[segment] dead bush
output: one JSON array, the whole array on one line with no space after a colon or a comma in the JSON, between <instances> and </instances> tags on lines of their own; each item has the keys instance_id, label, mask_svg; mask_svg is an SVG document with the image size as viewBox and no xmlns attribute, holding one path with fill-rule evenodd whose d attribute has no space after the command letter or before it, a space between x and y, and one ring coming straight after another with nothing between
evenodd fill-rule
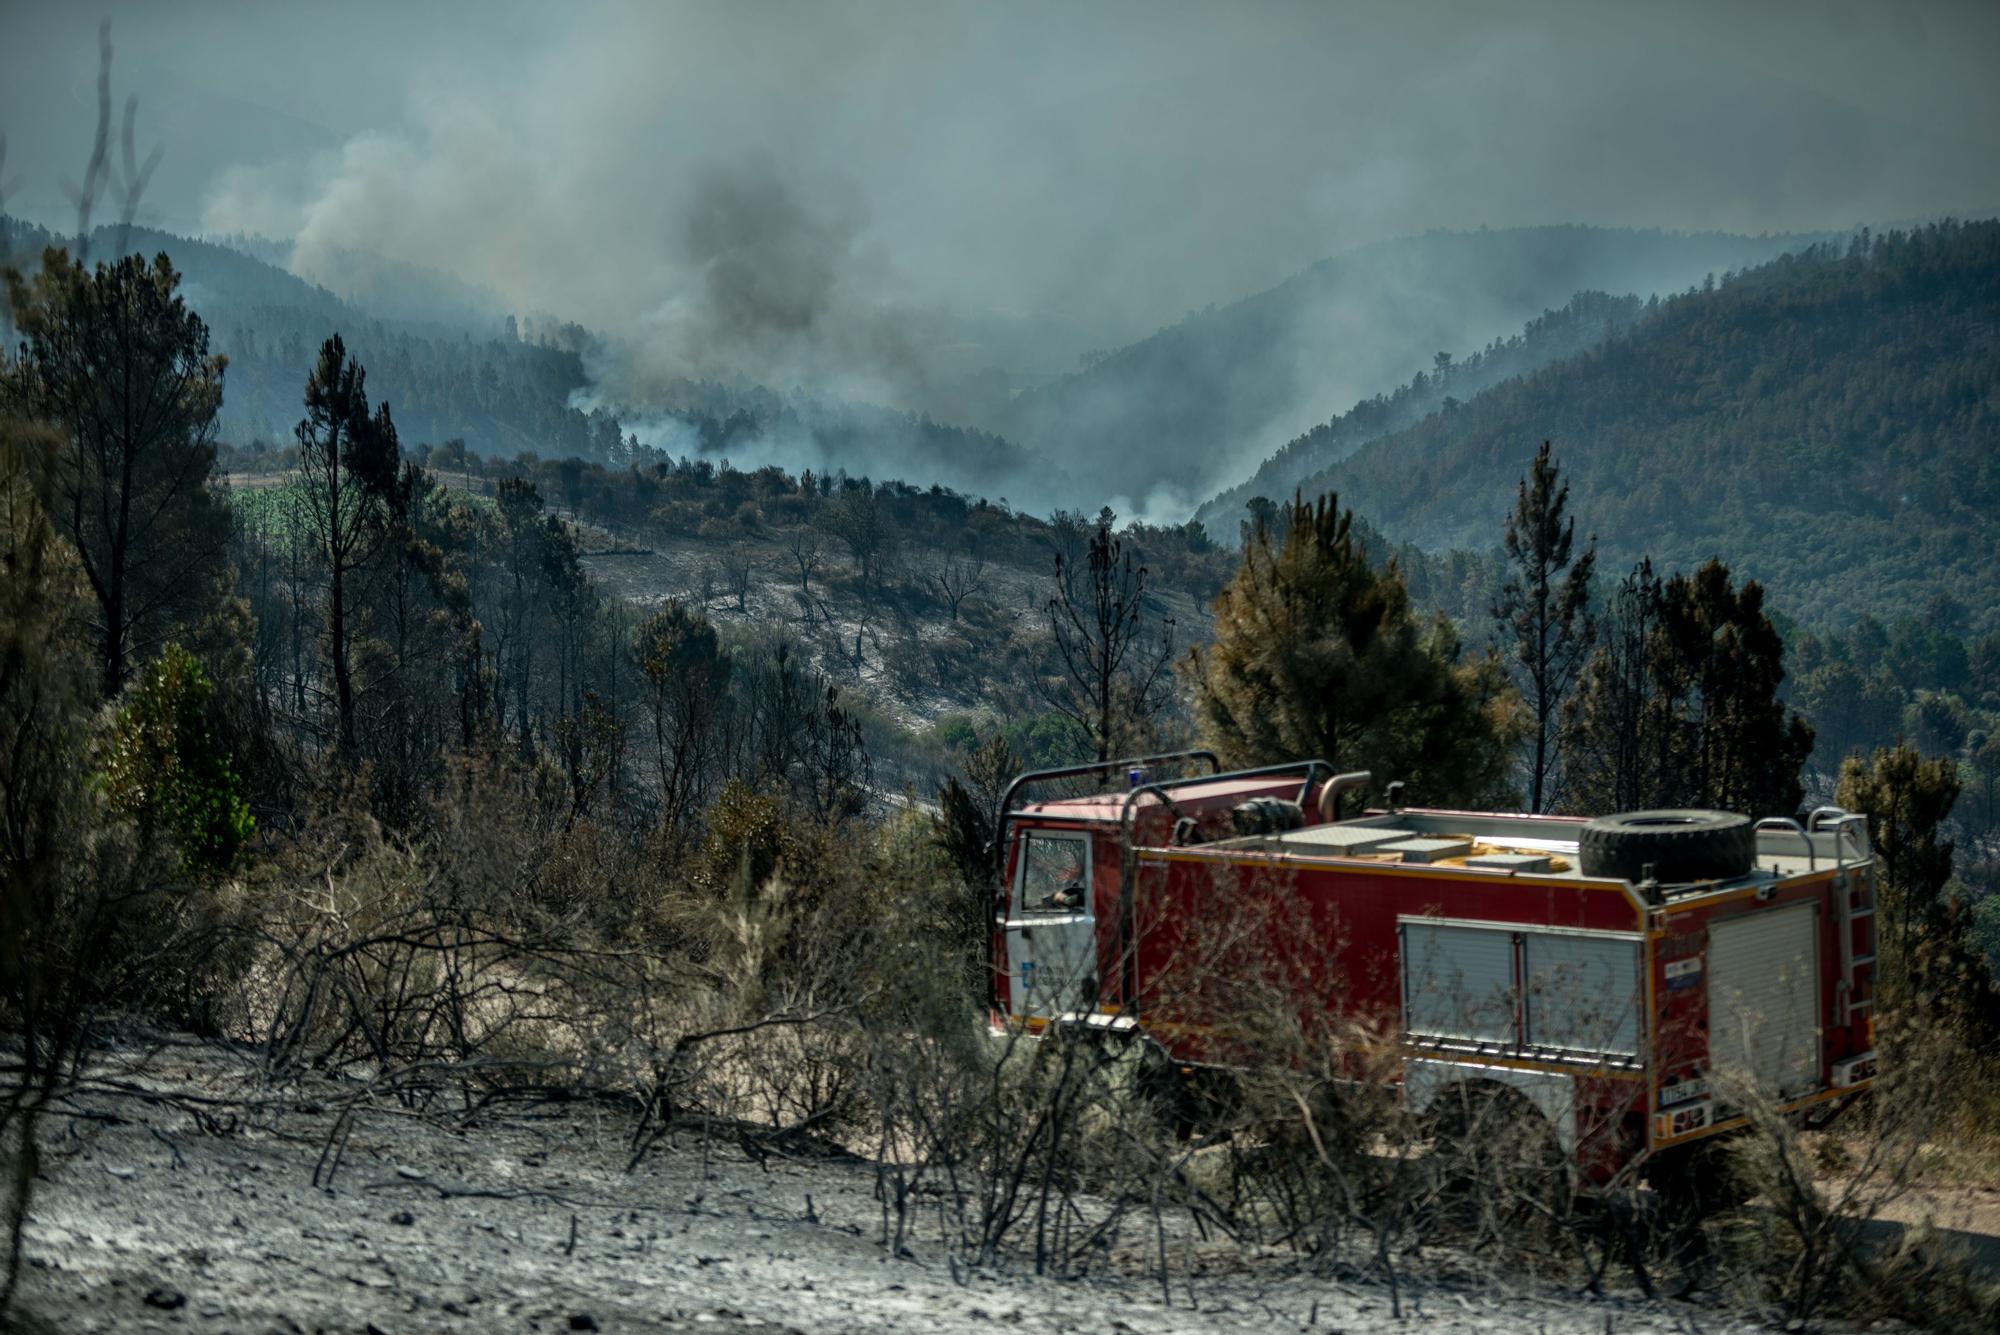
<instances>
[{"instance_id":1,"label":"dead bush","mask_svg":"<svg viewBox=\"0 0 2000 1335\"><path fill-rule=\"evenodd\" d=\"M1938 1328L1990 1329L2000 1310L2000 1286L1983 1280L1928 1226L1903 1230L1894 1246L1882 1246L1883 1221L1920 1196L1956 1100L1949 1093L1978 1063L1951 1031L1925 1018L1921 1009L1915 1015L1885 1017L1876 1034L1884 1058L1882 1074L1838 1139L1807 1130L1798 1114L1783 1112L1770 1091L1741 1080L1724 1083L1721 1096L1748 1116L1751 1128L1731 1144L1732 1168L1755 1198L1745 1208L1712 1224L1725 1280L1754 1299L1773 1301L1800 1322L1825 1314L1861 1318L1891 1316Z\"/></svg>"}]
</instances>

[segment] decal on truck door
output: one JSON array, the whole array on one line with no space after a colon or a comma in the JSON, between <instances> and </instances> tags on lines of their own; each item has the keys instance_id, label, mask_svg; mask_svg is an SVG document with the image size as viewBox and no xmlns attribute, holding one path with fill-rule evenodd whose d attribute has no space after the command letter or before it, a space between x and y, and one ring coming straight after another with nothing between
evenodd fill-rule
<instances>
[{"instance_id":1,"label":"decal on truck door","mask_svg":"<svg viewBox=\"0 0 2000 1335\"><path fill-rule=\"evenodd\" d=\"M1703 974L1703 961L1698 957L1667 961L1663 967L1665 985L1668 990L1675 991L1692 989L1701 983Z\"/></svg>"}]
</instances>

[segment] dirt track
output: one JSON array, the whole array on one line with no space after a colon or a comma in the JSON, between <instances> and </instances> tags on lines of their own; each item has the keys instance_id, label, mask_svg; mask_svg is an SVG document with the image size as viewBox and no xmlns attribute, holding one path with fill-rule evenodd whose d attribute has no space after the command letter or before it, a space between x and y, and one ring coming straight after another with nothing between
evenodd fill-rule
<instances>
[{"instance_id":1,"label":"dirt track","mask_svg":"<svg viewBox=\"0 0 2000 1335\"><path fill-rule=\"evenodd\" d=\"M1397 1322L1386 1285L1360 1269L1339 1280L1307 1275L1290 1255L1202 1257L1191 1238L1172 1243L1197 1273L1164 1301L1148 1247L1088 1280L1061 1282L1017 1270L956 1274L940 1246L919 1239L906 1259L890 1259L876 1241L879 1210L868 1165L833 1153L755 1163L732 1141L687 1133L626 1175L623 1121L575 1106L448 1129L381 1108L361 1112L332 1186L312 1184L333 1116L301 1110L205 1132L188 1110L137 1094L92 1093L54 1122L28 1241L23 1324L51 1330L387 1331L743 1329L1099 1330L1354 1329L1713 1331L1750 1328L1709 1307L1581 1299L1551 1290L1405 1281ZM118 1077L157 1094L210 1092L238 1079L234 1062L200 1050L125 1048Z\"/></svg>"}]
</instances>

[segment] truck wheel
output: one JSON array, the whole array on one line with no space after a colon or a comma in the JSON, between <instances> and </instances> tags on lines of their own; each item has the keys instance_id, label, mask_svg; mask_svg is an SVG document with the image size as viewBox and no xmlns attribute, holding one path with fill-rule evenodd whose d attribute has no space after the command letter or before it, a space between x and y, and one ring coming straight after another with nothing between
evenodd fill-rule
<instances>
[{"instance_id":1,"label":"truck wheel","mask_svg":"<svg viewBox=\"0 0 2000 1335\"><path fill-rule=\"evenodd\" d=\"M1669 883L1730 879L1748 872L1754 864L1756 844L1753 823L1745 816L1717 810L1669 809L1616 814L1592 820L1582 830L1579 843L1581 870L1586 877L1613 877L1634 882L1642 880L1649 864L1658 880Z\"/></svg>"},{"instance_id":2,"label":"truck wheel","mask_svg":"<svg viewBox=\"0 0 2000 1335\"><path fill-rule=\"evenodd\" d=\"M1474 1243L1496 1240L1566 1218L1575 1199L1569 1161L1543 1112L1513 1089L1484 1083L1468 1083L1445 1090L1426 1119L1433 1144L1430 1159L1438 1202L1438 1221L1454 1234L1470 1234Z\"/></svg>"},{"instance_id":3,"label":"truck wheel","mask_svg":"<svg viewBox=\"0 0 2000 1335\"><path fill-rule=\"evenodd\" d=\"M1147 1043L1137 1074L1137 1089L1161 1123L1177 1140L1185 1141L1228 1125L1238 1109L1242 1095L1233 1074L1221 1068L1197 1065L1183 1067L1157 1045Z\"/></svg>"},{"instance_id":4,"label":"truck wheel","mask_svg":"<svg viewBox=\"0 0 2000 1335\"><path fill-rule=\"evenodd\" d=\"M1659 1196L1668 1220L1686 1224L1744 1204L1753 1194L1731 1162L1726 1137L1710 1137L1685 1145L1673 1147L1652 1156L1645 1168L1646 1180Z\"/></svg>"}]
</instances>

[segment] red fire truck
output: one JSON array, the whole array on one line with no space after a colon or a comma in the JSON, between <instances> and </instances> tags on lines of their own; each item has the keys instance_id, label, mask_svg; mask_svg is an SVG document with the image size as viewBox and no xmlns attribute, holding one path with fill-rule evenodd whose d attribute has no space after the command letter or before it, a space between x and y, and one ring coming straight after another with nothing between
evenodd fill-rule
<instances>
[{"instance_id":1,"label":"red fire truck","mask_svg":"<svg viewBox=\"0 0 2000 1335\"><path fill-rule=\"evenodd\" d=\"M1823 807L1804 822L1703 811L1640 812L1590 819L1411 808L1391 783L1382 806L1342 815L1343 799L1370 786L1369 774L1335 774L1323 760L1226 773L1206 751L1023 774L1008 791L995 833L1005 869L993 916L990 1006L998 1026L1098 1035L1145 1043L1184 1071L1236 1062L1247 997L1276 995L1307 1024L1348 1023L1393 1051L1404 1107L1421 1115L1451 1096L1499 1091L1540 1113L1583 1177L1599 1182L1745 1124L1735 1100L1752 1087L1803 1119L1822 1122L1872 1083L1873 863L1864 818ZM1089 791L1125 770L1122 790ZM1025 802L1032 789L1067 789Z\"/></svg>"}]
</instances>

